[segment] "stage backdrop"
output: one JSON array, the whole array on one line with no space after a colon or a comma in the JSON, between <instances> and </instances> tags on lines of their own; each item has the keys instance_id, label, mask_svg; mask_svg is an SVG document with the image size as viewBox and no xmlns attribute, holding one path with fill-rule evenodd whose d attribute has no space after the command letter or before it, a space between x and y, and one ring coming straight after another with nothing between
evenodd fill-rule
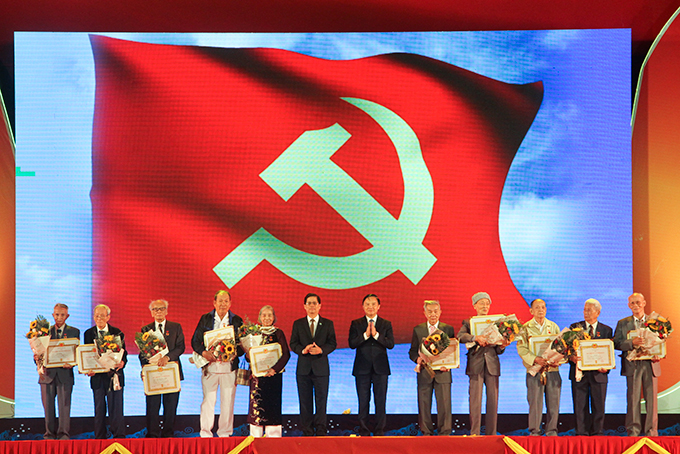
<instances>
[{"instance_id":1,"label":"stage backdrop","mask_svg":"<svg viewBox=\"0 0 680 454\"><path fill-rule=\"evenodd\" d=\"M111 324L123 329L133 352L132 334L149 321L148 302L155 297L170 300L169 319L181 321L189 339L201 314L211 310L214 291L229 286L236 313L255 319L262 304L274 305L280 326L289 335L293 320L304 315L303 295L311 291L322 295L322 315L334 319L340 349L332 354L331 414L357 408L351 373L352 351L346 348L350 320L362 316L361 299L368 292L381 296L380 315L392 321L398 346L389 354L393 367L387 408L394 413L416 413L415 373L406 353L414 324L423 321L422 300L440 299L445 321L457 327L473 312L469 296L482 289L492 294L492 312L516 313L523 322L530 318L526 303L539 296L548 302L548 317L563 326L582 319L583 300L594 296L604 304L601 321L612 326L629 312L624 302L632 290L629 97L630 77L630 30L573 30L569 31L351 34L150 34L16 33L17 165L34 174L17 180L17 416L41 415L36 373L23 332L37 312L48 316L55 301L70 305L70 323L83 330L92 325L91 306L104 302L113 308ZM500 412L526 412L523 369L513 345L504 356ZM201 395L198 371L188 363L179 412L197 413ZM135 358L127 367L126 414L145 412ZM625 382L616 376L610 387L607 411L625 411ZM293 358L285 376L284 413L297 413ZM92 414L88 380L78 377L75 416ZM454 413L467 413L466 377L458 370ZM240 394L236 412L245 413L245 392ZM563 411L571 411L567 391Z\"/></svg>"}]
</instances>

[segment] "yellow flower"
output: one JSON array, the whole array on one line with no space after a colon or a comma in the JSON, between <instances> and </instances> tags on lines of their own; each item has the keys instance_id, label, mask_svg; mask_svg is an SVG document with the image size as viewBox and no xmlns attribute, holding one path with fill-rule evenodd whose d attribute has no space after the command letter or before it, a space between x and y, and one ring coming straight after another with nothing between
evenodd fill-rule
<instances>
[{"instance_id":1,"label":"yellow flower","mask_svg":"<svg viewBox=\"0 0 680 454\"><path fill-rule=\"evenodd\" d=\"M436 342L440 341L441 337L439 334L434 334L432 337L432 339Z\"/></svg>"},{"instance_id":2,"label":"yellow flower","mask_svg":"<svg viewBox=\"0 0 680 454\"><path fill-rule=\"evenodd\" d=\"M504 326L508 327L511 326L507 323L509 322L504 322L504 324L503 322Z\"/></svg>"},{"instance_id":3,"label":"yellow flower","mask_svg":"<svg viewBox=\"0 0 680 454\"><path fill-rule=\"evenodd\" d=\"M107 341L113 341L113 335L106 335L108 336L104 336L104 340Z\"/></svg>"},{"instance_id":4,"label":"yellow flower","mask_svg":"<svg viewBox=\"0 0 680 454\"><path fill-rule=\"evenodd\" d=\"M575 327L574 329L573 327L573 331L580 331L583 329L579 327Z\"/></svg>"},{"instance_id":5,"label":"yellow flower","mask_svg":"<svg viewBox=\"0 0 680 454\"><path fill-rule=\"evenodd\" d=\"M47 333L48 331L48 329L44 327L40 329L42 330L40 331Z\"/></svg>"},{"instance_id":6,"label":"yellow flower","mask_svg":"<svg viewBox=\"0 0 680 454\"><path fill-rule=\"evenodd\" d=\"M148 337L149 339L150 333L148 330L147 332L146 332L142 335L142 339L143 341L147 341Z\"/></svg>"},{"instance_id":7,"label":"yellow flower","mask_svg":"<svg viewBox=\"0 0 680 454\"><path fill-rule=\"evenodd\" d=\"M658 320L663 323L667 322L667 319L661 316L660 317L659 315Z\"/></svg>"},{"instance_id":8,"label":"yellow flower","mask_svg":"<svg viewBox=\"0 0 680 454\"><path fill-rule=\"evenodd\" d=\"M439 350L435 347L434 346L431 350L431 351L433 355L437 355L439 354Z\"/></svg>"},{"instance_id":9,"label":"yellow flower","mask_svg":"<svg viewBox=\"0 0 680 454\"><path fill-rule=\"evenodd\" d=\"M225 353L229 355L233 354L235 350L234 346L231 344L227 344L225 347Z\"/></svg>"},{"instance_id":10,"label":"yellow flower","mask_svg":"<svg viewBox=\"0 0 680 454\"><path fill-rule=\"evenodd\" d=\"M30 329L35 329L37 327L37 323L34 319L30 324Z\"/></svg>"},{"instance_id":11,"label":"yellow flower","mask_svg":"<svg viewBox=\"0 0 680 454\"><path fill-rule=\"evenodd\" d=\"M514 334L518 334L519 333L519 329L517 325L515 323L513 326L513 331L516 333Z\"/></svg>"}]
</instances>

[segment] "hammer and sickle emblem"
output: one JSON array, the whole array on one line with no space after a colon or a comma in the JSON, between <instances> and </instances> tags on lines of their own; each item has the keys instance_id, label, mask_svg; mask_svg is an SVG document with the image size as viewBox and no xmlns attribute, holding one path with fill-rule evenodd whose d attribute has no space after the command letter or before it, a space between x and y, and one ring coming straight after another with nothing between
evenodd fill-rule
<instances>
[{"instance_id":1,"label":"hammer and sickle emblem","mask_svg":"<svg viewBox=\"0 0 680 454\"><path fill-rule=\"evenodd\" d=\"M421 244L428 230L433 210L434 193L432 180L424 161L418 138L408 124L395 113L376 103L356 98L340 98L367 113L385 132L393 143L399 159L404 181L404 198L400 217L396 219L350 176L330 159L352 136L337 123L325 129L305 131L259 176L286 202L305 184L309 186L371 243L372 247L359 253L341 257L320 256L300 251L279 240L262 227L233 250L213 270L228 287L232 287L264 260L291 278L309 286L326 289L349 289L371 284L388 276L399 270L414 284L418 284L438 259Z\"/></svg>"}]
</instances>

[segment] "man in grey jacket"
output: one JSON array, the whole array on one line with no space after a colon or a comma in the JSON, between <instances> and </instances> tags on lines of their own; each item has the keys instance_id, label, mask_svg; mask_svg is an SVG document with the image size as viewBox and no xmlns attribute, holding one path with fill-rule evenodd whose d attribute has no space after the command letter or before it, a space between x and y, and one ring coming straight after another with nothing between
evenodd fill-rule
<instances>
[{"instance_id":1,"label":"man in grey jacket","mask_svg":"<svg viewBox=\"0 0 680 454\"><path fill-rule=\"evenodd\" d=\"M43 438L51 440L57 439L66 440L70 439L70 420L71 398L74 381L73 366L65 365L60 368L46 368L44 374L39 375L39 383L41 387L41 396L45 414L45 424L46 430ZM80 330L65 323L69 316L67 304L57 303L54 307L53 316L55 324L50 329L50 339L75 338L80 340ZM57 398L58 410L58 426L55 411L55 397Z\"/></svg>"},{"instance_id":2,"label":"man in grey jacket","mask_svg":"<svg viewBox=\"0 0 680 454\"><path fill-rule=\"evenodd\" d=\"M481 429L481 407L483 386L486 385L486 426L485 435L497 435L497 417L500 364L498 356L504 352L507 345L505 340L502 345L489 345L485 337L480 334L472 336L470 328L470 319L465 319L458 335L459 341L468 345L466 373L469 377L470 431L470 435L480 435ZM477 292L472 297L472 303L478 316L488 315L491 304L491 297L486 292Z\"/></svg>"},{"instance_id":3,"label":"man in grey jacket","mask_svg":"<svg viewBox=\"0 0 680 454\"><path fill-rule=\"evenodd\" d=\"M622 364L621 375L626 377L627 385L627 410L625 423L628 436L639 436L641 432L641 407L640 396L642 391L646 404L646 414L644 430L644 436L658 436L658 407L657 403L658 385L658 378L662 372L658 360L644 360L628 361L628 353L643 343L641 338L628 339L628 333L643 327L647 317L645 310L646 302L644 296L640 293L634 293L628 297L628 305L633 315L618 321L614 337L614 345L616 349L621 351L621 360Z\"/></svg>"}]
</instances>

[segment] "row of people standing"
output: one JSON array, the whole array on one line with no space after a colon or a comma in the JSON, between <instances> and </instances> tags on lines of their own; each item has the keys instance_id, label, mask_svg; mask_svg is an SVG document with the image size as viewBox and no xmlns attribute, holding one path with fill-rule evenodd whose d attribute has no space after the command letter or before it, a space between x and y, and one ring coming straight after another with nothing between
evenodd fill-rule
<instances>
[{"instance_id":1,"label":"row of people standing","mask_svg":"<svg viewBox=\"0 0 680 454\"><path fill-rule=\"evenodd\" d=\"M307 436L327 434L326 411L330 370L328 356L337 346L333 322L320 316L321 298L312 292L304 297L306 316L294 321L289 348L298 355L296 375L302 433ZM359 434L383 435L385 430L387 385L390 370L387 351L395 346L391 323L378 315L380 299L370 293L361 301L365 316L351 322L348 343L356 352L353 370L359 404ZM214 295L214 309L201 317L192 337L192 349L209 361L202 371L201 437L212 437L216 396L220 390L221 408L217 436L230 436L233 432L233 414L238 356L230 363L221 363L204 345L203 333L230 324L237 331L244 321L231 311L231 295L222 289ZM658 361L627 361L626 356L640 341L626 339L626 334L645 320L643 295L636 293L628 297L633 316L620 320L613 338L615 348L622 351L622 375L627 376L628 404L626 423L628 434L634 436L642 433L639 396L641 389L647 402L647 416L643 432L650 437L657 434L656 378L660 373ZM468 345L466 373L469 377L471 435L479 435L481 431L481 404L484 385L487 393L486 434L496 434L500 356L508 345L489 345L483 336L472 336L467 318L458 333L459 340ZM282 373L290 355L284 332L274 326L276 319L272 306L260 309L258 320L265 328L265 343L281 343L283 356L264 376L251 382L251 400L248 419L252 435L282 436L281 413ZM126 352L121 362L108 372L89 375L94 401L95 438L107 438L106 420L107 406L113 437L124 437L123 403L124 369L127 359ZM608 371L587 371L580 382L576 382L573 362L570 367L577 435L602 435ZM74 371L67 367L47 370L39 379L45 415L46 439L69 438L71 394ZM423 368L418 374L418 423L424 435L435 433L431 413L433 393L437 402L438 434L451 434L451 371L436 370L433 378ZM527 373L527 399L529 403L529 429L532 435L540 435L544 395L547 408L546 435L556 435L561 379L556 366L547 371L545 383ZM180 357L186 347L181 325L167 320L168 301L155 299L148 307L155 321L142 327L142 333L153 330L163 335L170 351L158 363L178 362L182 380ZM146 397L147 437L172 437L179 396L178 392ZM560 327L546 319L546 303L538 298L531 303L532 319L525 325L526 331L518 341L518 351L527 369L545 360L530 352L527 341L531 335L558 335ZM418 353L421 340L437 329L454 338L455 328L440 321L441 307L437 301L426 301L424 305L425 322L414 327L409 357L419 365L424 361ZM612 338L611 328L596 321L602 308L598 301L590 298L584 305L584 320L573 325L592 331L592 338ZM125 348L123 332L108 324L112 311L105 304L94 308L95 325L84 333L84 343L93 343L95 338L108 334L119 334ZM56 304L53 315L55 323L49 330L53 338L80 337L80 331L64 323L69 316L66 304ZM477 315L489 315L491 296L481 291L471 298ZM368 423L371 388L376 410L376 424L371 428ZM165 423L161 431L159 414L162 403ZM54 401L57 397L60 417L57 424ZM140 355L142 366L148 361Z\"/></svg>"},{"instance_id":2,"label":"row of people standing","mask_svg":"<svg viewBox=\"0 0 680 454\"><path fill-rule=\"evenodd\" d=\"M628 436L658 436L658 378L661 372L658 359L629 361L627 357L628 353L643 343L641 338L628 339L628 333L643 326L647 317L644 311L646 300L642 294L634 293L628 297L628 306L633 314L619 321L613 335L612 328L597 321L603 306L595 299L587 299L584 304L584 320L571 324L570 328L579 327L587 331L592 339L612 339L615 349L621 351L621 374L627 378L627 408L625 424ZM528 347L531 336L557 335L561 332L557 324L547 319L546 303L541 298L531 301L530 312L533 318L526 324L517 345L517 350L527 370L526 380L527 400L529 405L528 426L530 435L537 436L542 434L543 405L544 397L547 411L544 433L548 436L556 436L557 432L562 381L558 369L559 365L548 363L542 356L538 356ZM465 320L458 336L460 341L469 344L466 374L471 378L469 386L471 435L480 435L482 388L482 381L487 389L486 434L496 435L498 395L498 378L500 374L500 362L497 356L505 352L505 345L488 345L484 337L469 335L469 320ZM607 387L609 370L584 371L580 381L576 376L576 357L571 357L569 362L576 435L603 435ZM479 292L472 296L472 303L478 315L488 315L492 299L487 293ZM528 370L536 365L548 368L543 378L541 374L531 375ZM642 426L640 393L645 398L647 415Z\"/></svg>"}]
</instances>

